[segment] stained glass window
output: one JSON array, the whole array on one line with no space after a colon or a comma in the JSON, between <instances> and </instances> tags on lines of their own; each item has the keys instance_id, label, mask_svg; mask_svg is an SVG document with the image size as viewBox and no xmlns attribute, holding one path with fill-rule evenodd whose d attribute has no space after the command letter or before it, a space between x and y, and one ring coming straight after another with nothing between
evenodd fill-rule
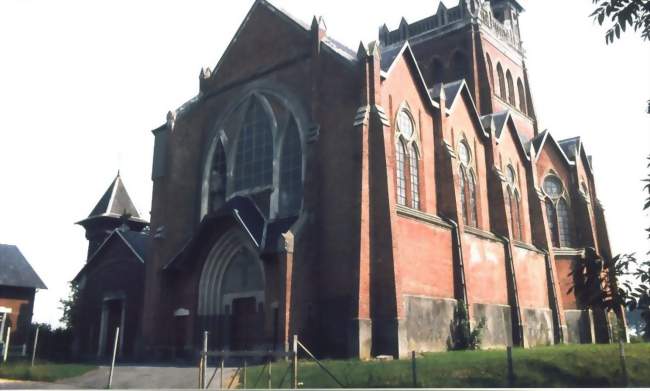
<instances>
[{"instance_id":1,"label":"stained glass window","mask_svg":"<svg viewBox=\"0 0 650 391\"><path fill-rule=\"evenodd\" d=\"M468 181L469 203L469 225L477 227L477 213L476 190L476 185L474 175L470 169Z\"/></svg>"},{"instance_id":2,"label":"stained glass window","mask_svg":"<svg viewBox=\"0 0 650 391\"><path fill-rule=\"evenodd\" d=\"M543 186L544 192L550 197L554 199L558 198L562 195L563 191L563 186L561 182L557 177L553 176L548 176L544 181Z\"/></svg>"},{"instance_id":3,"label":"stained glass window","mask_svg":"<svg viewBox=\"0 0 650 391\"><path fill-rule=\"evenodd\" d=\"M460 190L461 210L463 222L466 226L468 224L467 201L466 195L467 187L467 181L466 177L465 168L461 166L460 175Z\"/></svg>"},{"instance_id":4,"label":"stained glass window","mask_svg":"<svg viewBox=\"0 0 650 391\"><path fill-rule=\"evenodd\" d=\"M226 158L223 144L219 141L216 146L214 153L210 175L210 209L214 210L220 206L225 201L226 181L227 177L226 162Z\"/></svg>"},{"instance_id":5,"label":"stained glass window","mask_svg":"<svg viewBox=\"0 0 650 391\"><path fill-rule=\"evenodd\" d=\"M234 184L235 191L268 185L272 185L273 175L273 137L271 127L271 122L261 102L257 99L253 99L248 108L245 117L239 136L237 147L236 162L236 172Z\"/></svg>"},{"instance_id":6,"label":"stained glass window","mask_svg":"<svg viewBox=\"0 0 650 391\"><path fill-rule=\"evenodd\" d=\"M550 199L547 198L545 202L547 218L548 223L551 234L553 245L557 247L559 245L558 240L557 218L556 211L555 207Z\"/></svg>"}]
</instances>

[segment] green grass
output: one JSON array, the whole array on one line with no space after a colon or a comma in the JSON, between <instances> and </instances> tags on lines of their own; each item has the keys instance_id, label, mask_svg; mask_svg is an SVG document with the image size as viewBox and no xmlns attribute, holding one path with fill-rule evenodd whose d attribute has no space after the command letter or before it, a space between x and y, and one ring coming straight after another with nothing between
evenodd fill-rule
<instances>
[{"instance_id":1,"label":"green grass","mask_svg":"<svg viewBox=\"0 0 650 391\"><path fill-rule=\"evenodd\" d=\"M514 349L513 354L515 378L513 387L619 387L624 385L618 349L618 345L562 345L529 349ZM434 353L418 356L416 360L417 387L508 387L506 350L489 350ZM325 360L324 365L347 387L373 387L377 388L412 387L411 360L384 361ZM625 344L629 386L650 387L650 343ZM326 388L337 387L336 383L313 362L300 360L299 365L299 380L307 388ZM266 370L261 365L247 369L247 388L267 388ZM282 386L289 387L290 376L287 372L289 362L275 362L272 368L272 384L274 388L280 387L281 378L287 373Z\"/></svg>"},{"instance_id":2,"label":"green grass","mask_svg":"<svg viewBox=\"0 0 650 391\"><path fill-rule=\"evenodd\" d=\"M0 378L19 380L26 380L51 382L66 378L79 376L98 367L97 366L78 364L66 364L38 363L33 367L27 362L10 363L0 364Z\"/></svg>"}]
</instances>

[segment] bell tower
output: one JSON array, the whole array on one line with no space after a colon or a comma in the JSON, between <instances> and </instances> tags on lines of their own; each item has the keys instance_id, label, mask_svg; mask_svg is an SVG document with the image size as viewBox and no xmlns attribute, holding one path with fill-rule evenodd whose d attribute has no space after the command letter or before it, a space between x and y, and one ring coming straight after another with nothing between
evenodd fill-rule
<instances>
[{"instance_id":1,"label":"bell tower","mask_svg":"<svg viewBox=\"0 0 650 391\"><path fill-rule=\"evenodd\" d=\"M91 212L87 218L76 223L82 226L86 231L86 238L89 242L87 260L91 257L99 247L114 230L118 228L126 229L140 232L150 224L147 221L141 218L139 214L127 192L119 172Z\"/></svg>"}]
</instances>

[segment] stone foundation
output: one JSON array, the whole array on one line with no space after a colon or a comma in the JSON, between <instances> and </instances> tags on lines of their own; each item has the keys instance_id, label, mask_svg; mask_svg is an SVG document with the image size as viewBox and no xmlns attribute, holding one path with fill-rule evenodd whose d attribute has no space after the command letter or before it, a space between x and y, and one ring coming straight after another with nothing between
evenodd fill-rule
<instances>
[{"instance_id":1,"label":"stone foundation","mask_svg":"<svg viewBox=\"0 0 650 391\"><path fill-rule=\"evenodd\" d=\"M406 336L407 340L406 347L408 351L426 352L431 351L445 351L451 343L451 327L457 302L453 299L442 299L412 296L405 296L405 311L406 315L405 322Z\"/></svg>"},{"instance_id":2,"label":"stone foundation","mask_svg":"<svg viewBox=\"0 0 650 391\"><path fill-rule=\"evenodd\" d=\"M481 319L485 319L485 326L482 331L481 336L481 348L500 348L512 345L512 322L510 306L506 305L482 304L476 303L472 305L472 327L476 326Z\"/></svg>"},{"instance_id":3,"label":"stone foundation","mask_svg":"<svg viewBox=\"0 0 650 391\"><path fill-rule=\"evenodd\" d=\"M554 344L553 319L552 311L549 309L521 308L522 317L522 321L524 336L524 341L525 347L530 347L550 345Z\"/></svg>"},{"instance_id":4,"label":"stone foundation","mask_svg":"<svg viewBox=\"0 0 650 391\"><path fill-rule=\"evenodd\" d=\"M573 344L588 343L594 343L594 330L592 314L590 310L565 310L564 312L566 323L566 331L564 334L564 342Z\"/></svg>"}]
</instances>

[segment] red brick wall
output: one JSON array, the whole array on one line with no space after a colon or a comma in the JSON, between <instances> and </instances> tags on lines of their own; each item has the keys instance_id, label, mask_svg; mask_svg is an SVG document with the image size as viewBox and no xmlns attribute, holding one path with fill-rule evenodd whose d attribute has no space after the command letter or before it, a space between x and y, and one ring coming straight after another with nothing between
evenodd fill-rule
<instances>
[{"instance_id":1,"label":"red brick wall","mask_svg":"<svg viewBox=\"0 0 650 391\"><path fill-rule=\"evenodd\" d=\"M466 232L463 236L463 248L465 271L467 281L468 303L497 304L508 305L505 259L504 248L503 243L479 237Z\"/></svg>"},{"instance_id":2,"label":"red brick wall","mask_svg":"<svg viewBox=\"0 0 650 391\"><path fill-rule=\"evenodd\" d=\"M11 308L12 312L8 317L12 331L11 344L22 344L28 340L33 311L35 289L31 288L24 288L0 286L0 307L6 307ZM6 328L10 325L6 322L3 338L6 336Z\"/></svg>"},{"instance_id":3,"label":"red brick wall","mask_svg":"<svg viewBox=\"0 0 650 391\"><path fill-rule=\"evenodd\" d=\"M544 255L539 253L515 246L513 246L513 259L517 281L520 308L549 308L549 300L545 259Z\"/></svg>"}]
</instances>

